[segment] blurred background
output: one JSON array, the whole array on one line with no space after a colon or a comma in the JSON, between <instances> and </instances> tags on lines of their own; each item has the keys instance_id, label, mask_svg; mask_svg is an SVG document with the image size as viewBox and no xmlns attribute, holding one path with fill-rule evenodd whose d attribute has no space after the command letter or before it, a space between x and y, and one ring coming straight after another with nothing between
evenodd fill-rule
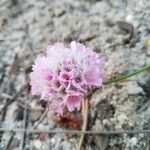
<instances>
[{"instance_id":1,"label":"blurred background","mask_svg":"<svg viewBox=\"0 0 150 150\"><path fill-rule=\"evenodd\" d=\"M107 79L120 73L124 74L128 72L150 63L150 1L146 0L58 0L32 0L28 1L24 0L0 0L0 150L65 150L76 149L76 145L78 144L80 135L75 135L39 132L35 134L34 129L42 131L58 129L58 127L52 120L52 114L45 111L46 107L46 103L40 101L39 97L31 97L30 92L29 80L28 76L35 58L40 53L45 50L45 47L56 42L63 42L67 44L74 40L84 43L103 55L106 61L105 68ZM147 73L137 76L125 82L118 83L114 85L106 86L92 95L90 102L90 111L89 124L87 129L92 131L97 130L117 131L124 130L150 130L150 75L148 71ZM83 149L90 150L104 149L107 150L149 150L150 146L150 133L131 133L129 134L121 134L97 136L93 135L86 136L83 145ZM23 129L28 128L32 130L29 134L22 130L11 132L7 130L16 129Z\"/></svg>"}]
</instances>

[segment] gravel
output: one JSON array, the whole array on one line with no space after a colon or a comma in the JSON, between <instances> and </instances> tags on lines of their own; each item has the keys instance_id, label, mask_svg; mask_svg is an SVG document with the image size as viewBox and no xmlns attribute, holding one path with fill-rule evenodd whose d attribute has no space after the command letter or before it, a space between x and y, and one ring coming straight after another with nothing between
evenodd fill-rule
<instances>
[{"instance_id":1,"label":"gravel","mask_svg":"<svg viewBox=\"0 0 150 150\"><path fill-rule=\"evenodd\" d=\"M119 73L125 74L146 64L150 63L150 47L146 46L145 42L149 39L150 29L150 2L146 0L141 0L137 2L136 0L129 1L125 0L77 0L63 0L59 1L51 0L34 0L30 1L20 0L1 0L0 3L0 93L0 110L5 106L9 99L2 97L2 93L9 96L14 96L25 83L29 81L27 72L30 68L35 56L42 52L47 45L55 42L62 41L68 44L72 40L80 41L88 45L98 52L101 52L104 57L106 62L105 67L106 77L108 78ZM150 74L148 72L132 78L128 81L106 86L94 93L90 100L90 113L88 130L117 130L150 129L150 96L150 89L149 85ZM44 140L39 139L37 134L27 134L25 142L24 149L46 150L50 149L59 150L63 150L75 149L79 141L79 136L60 134L48 135L44 135ZM102 145L107 149L116 150L148 150L150 141L145 134L123 134L121 135L113 135L100 138L101 142L106 144ZM39 97L31 98L30 94L24 91L17 100L19 103L15 101L8 106L5 115L0 113L0 123L3 128L7 122L8 128L15 127L22 128L24 123L23 116L19 116L23 120L17 120L15 117L16 112L21 108L20 104L26 101L29 108L43 111L43 107L39 107ZM18 148L18 143L22 137L21 133L16 133L13 139L11 133L1 133L0 134L1 149L13 147L13 149ZM133 25L134 29L134 35L128 44L123 44L123 40L128 33L119 27L117 21L123 21ZM37 129L58 129L51 118L51 114L48 114L39 125ZM88 136L83 146L88 150L93 148L98 150L98 142L92 137L89 143L87 139L91 136ZM32 128L38 121L34 117L32 122L28 120L26 124L27 128Z\"/></svg>"}]
</instances>

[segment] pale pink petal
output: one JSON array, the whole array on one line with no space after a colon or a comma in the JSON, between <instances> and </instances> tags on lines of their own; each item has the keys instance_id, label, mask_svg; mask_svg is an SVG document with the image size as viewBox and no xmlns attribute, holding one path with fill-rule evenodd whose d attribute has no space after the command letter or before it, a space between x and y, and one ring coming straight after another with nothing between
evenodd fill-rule
<instances>
[{"instance_id":1,"label":"pale pink petal","mask_svg":"<svg viewBox=\"0 0 150 150\"><path fill-rule=\"evenodd\" d=\"M42 95L41 93L41 98L42 100L51 101L51 100L53 96L53 95L57 93L57 91L52 88L48 87L47 89L43 90Z\"/></svg>"},{"instance_id":2,"label":"pale pink petal","mask_svg":"<svg viewBox=\"0 0 150 150\"><path fill-rule=\"evenodd\" d=\"M77 95L71 95L67 96L67 98L66 105L69 111L74 111L75 108L78 108L79 109L81 103L82 97L83 96Z\"/></svg>"},{"instance_id":3,"label":"pale pink petal","mask_svg":"<svg viewBox=\"0 0 150 150\"><path fill-rule=\"evenodd\" d=\"M65 106L63 103L64 102L60 99L56 100L55 98L55 102L54 100L49 106L49 108L50 110L60 114L61 115L63 115L64 110Z\"/></svg>"},{"instance_id":4,"label":"pale pink petal","mask_svg":"<svg viewBox=\"0 0 150 150\"><path fill-rule=\"evenodd\" d=\"M59 81L64 82L69 82L72 78L73 76L71 72L68 72L64 70L63 69L60 73L59 78L58 76Z\"/></svg>"},{"instance_id":5,"label":"pale pink petal","mask_svg":"<svg viewBox=\"0 0 150 150\"><path fill-rule=\"evenodd\" d=\"M72 41L70 45L70 46L73 51L77 51L76 52L85 50L85 45L80 43L75 42L77 41Z\"/></svg>"},{"instance_id":6,"label":"pale pink petal","mask_svg":"<svg viewBox=\"0 0 150 150\"><path fill-rule=\"evenodd\" d=\"M66 89L66 92L70 94L80 94L81 93L80 89L75 86L74 86L72 82L69 82L69 83Z\"/></svg>"},{"instance_id":7,"label":"pale pink petal","mask_svg":"<svg viewBox=\"0 0 150 150\"><path fill-rule=\"evenodd\" d=\"M87 84L98 86L101 86L102 84L102 79L100 75L101 75L98 69L94 67L92 68L87 68L89 69L85 70L84 75L85 81L86 79Z\"/></svg>"}]
</instances>

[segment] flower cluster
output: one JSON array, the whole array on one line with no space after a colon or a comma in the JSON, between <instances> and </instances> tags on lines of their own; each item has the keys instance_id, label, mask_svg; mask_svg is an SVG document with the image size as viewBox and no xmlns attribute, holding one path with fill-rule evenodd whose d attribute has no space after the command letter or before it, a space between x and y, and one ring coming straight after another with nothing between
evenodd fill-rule
<instances>
[{"instance_id":1,"label":"flower cluster","mask_svg":"<svg viewBox=\"0 0 150 150\"><path fill-rule=\"evenodd\" d=\"M89 47L87 47L83 44L72 41L70 47L66 47L61 43L56 43L52 46L48 46L46 49L46 56L39 56L35 61L35 63L32 68L32 72L30 74L30 78L31 90L33 95L40 95L42 99L47 101L50 109L62 115L65 110L73 111L77 108L80 108L81 101L88 92L89 91L96 87L102 87L103 78L102 74L103 60L97 53L92 51Z\"/></svg>"}]
</instances>

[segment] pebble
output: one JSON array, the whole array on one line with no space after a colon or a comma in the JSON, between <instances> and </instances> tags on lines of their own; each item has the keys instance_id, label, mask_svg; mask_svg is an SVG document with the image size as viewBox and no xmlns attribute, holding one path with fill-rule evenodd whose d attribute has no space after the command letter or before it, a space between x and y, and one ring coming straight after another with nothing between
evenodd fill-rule
<instances>
[{"instance_id":1,"label":"pebble","mask_svg":"<svg viewBox=\"0 0 150 150\"><path fill-rule=\"evenodd\" d=\"M134 146L138 143L138 139L136 137L132 137L130 140L131 145Z\"/></svg>"},{"instance_id":2,"label":"pebble","mask_svg":"<svg viewBox=\"0 0 150 150\"><path fill-rule=\"evenodd\" d=\"M33 145L36 149L40 149L42 146L42 142L39 140L34 140Z\"/></svg>"},{"instance_id":3,"label":"pebble","mask_svg":"<svg viewBox=\"0 0 150 150\"><path fill-rule=\"evenodd\" d=\"M144 94L144 92L142 88L136 84L130 83L132 84L128 84L125 88L126 88L129 95L133 95Z\"/></svg>"}]
</instances>

